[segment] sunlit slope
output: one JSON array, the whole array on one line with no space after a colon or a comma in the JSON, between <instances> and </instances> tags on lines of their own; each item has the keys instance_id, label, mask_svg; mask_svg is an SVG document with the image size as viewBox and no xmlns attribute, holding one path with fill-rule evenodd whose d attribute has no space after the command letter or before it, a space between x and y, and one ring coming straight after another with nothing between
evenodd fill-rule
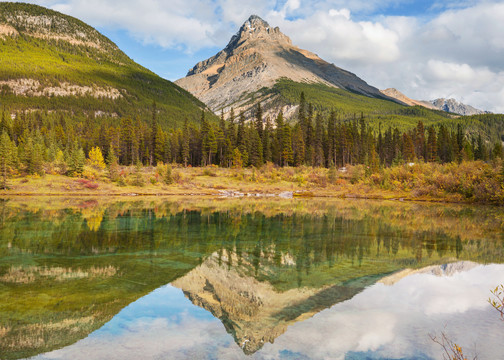
<instances>
[{"instance_id":1,"label":"sunlit slope","mask_svg":"<svg viewBox=\"0 0 504 360\"><path fill-rule=\"evenodd\" d=\"M39 6L20 3L0 3L0 82L1 106L11 111L41 109L75 115L119 117L139 117L146 120L152 115L154 101L156 102L159 119L166 128L181 125L186 117L192 120L198 119L205 105L186 91L171 82L160 77L139 65L125 55L115 44L91 27L79 20Z\"/></svg>"}]
</instances>

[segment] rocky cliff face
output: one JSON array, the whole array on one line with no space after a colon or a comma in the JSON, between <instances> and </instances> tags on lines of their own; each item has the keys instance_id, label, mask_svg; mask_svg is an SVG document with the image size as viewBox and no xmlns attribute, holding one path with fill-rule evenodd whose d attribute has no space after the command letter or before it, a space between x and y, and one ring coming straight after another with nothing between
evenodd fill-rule
<instances>
[{"instance_id":1,"label":"rocky cliff face","mask_svg":"<svg viewBox=\"0 0 504 360\"><path fill-rule=\"evenodd\" d=\"M209 106L213 111L218 112L222 110L226 112L232 107L238 109L264 99L250 99L260 88L271 88L279 78L286 78L298 82L309 82L321 83L373 97L384 98L379 90L369 85L355 75L323 60L315 54L292 45L291 40L276 27L272 27L266 22L257 16L253 15L243 24L237 34L233 36L227 46L214 56L197 64L190 70L185 78L180 79L175 82L190 92Z\"/></svg>"},{"instance_id":2,"label":"rocky cliff face","mask_svg":"<svg viewBox=\"0 0 504 360\"><path fill-rule=\"evenodd\" d=\"M466 104L461 103L454 99L448 99L440 98L429 102L434 105L437 109L461 115L475 115L489 113L489 112L477 109L469 105L464 105Z\"/></svg>"}]
</instances>

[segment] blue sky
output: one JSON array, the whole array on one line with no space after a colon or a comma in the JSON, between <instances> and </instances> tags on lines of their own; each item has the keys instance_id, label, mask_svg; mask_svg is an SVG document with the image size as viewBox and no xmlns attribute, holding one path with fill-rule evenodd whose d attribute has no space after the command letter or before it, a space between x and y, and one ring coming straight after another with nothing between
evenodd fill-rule
<instances>
[{"instance_id":1,"label":"blue sky","mask_svg":"<svg viewBox=\"0 0 504 360\"><path fill-rule=\"evenodd\" d=\"M421 100L434 99L439 97L454 98L485 110L504 113L504 1L484 0L439 1L435 0L323 0L317 1L287 0L256 0L252 1L236 0L124 0L120 2L113 0L37 0L28 2L48 7L76 17L93 26L110 38L133 59L163 77L173 81L184 76L197 62L212 56L226 45L230 38L251 14L257 14L290 37L295 45L313 52L329 62L353 72L370 84L379 88L395 87L410 97Z\"/></svg>"}]
</instances>

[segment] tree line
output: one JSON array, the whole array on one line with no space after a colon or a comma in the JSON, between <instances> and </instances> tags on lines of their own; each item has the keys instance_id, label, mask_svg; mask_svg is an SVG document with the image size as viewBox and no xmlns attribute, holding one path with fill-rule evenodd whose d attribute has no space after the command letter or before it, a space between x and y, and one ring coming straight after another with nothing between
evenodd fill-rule
<instances>
[{"instance_id":1,"label":"tree line","mask_svg":"<svg viewBox=\"0 0 504 360\"><path fill-rule=\"evenodd\" d=\"M395 127L373 129L367 123L363 114L352 119L340 120L336 111L327 116L315 111L302 92L297 117L292 123L286 122L281 111L272 122L269 117L264 117L261 105L257 105L254 119L247 122L243 113L236 116L232 108L226 120L222 114L219 122L215 123L208 120L203 111L198 125L185 120L182 128L166 131L159 120L155 102L153 103L151 119L147 122L129 117L107 122L98 118L90 118L85 121L75 121L62 114L45 114L41 112L17 113L13 119L3 111L0 126L0 170L4 178L10 170L32 174L44 172L44 165L48 163L55 164L63 173L81 174L87 156L97 149L109 164L126 165L155 165L161 163L177 163L186 166L199 166L216 165L224 167L259 167L268 162L281 166L341 167L350 164L367 164L371 170L395 164L420 160L427 162L447 162L467 160L488 160L503 156L502 142L489 146L481 136L469 136L459 123L456 129L449 129L444 125L425 127L420 119L415 128L403 133Z\"/></svg>"}]
</instances>

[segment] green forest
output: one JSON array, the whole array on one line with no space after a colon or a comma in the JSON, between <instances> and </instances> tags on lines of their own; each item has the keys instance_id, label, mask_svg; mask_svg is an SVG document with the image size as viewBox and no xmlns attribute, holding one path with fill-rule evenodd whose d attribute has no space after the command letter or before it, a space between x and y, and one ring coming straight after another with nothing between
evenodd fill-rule
<instances>
[{"instance_id":1,"label":"green forest","mask_svg":"<svg viewBox=\"0 0 504 360\"><path fill-rule=\"evenodd\" d=\"M127 117L119 119L88 118L84 121L77 121L62 114L45 112L17 112L14 118L4 111L0 123L0 169L5 177L11 174L43 174L48 170L55 174L82 175L86 158L91 157L105 159L109 166L130 165L154 165L162 163L178 163L184 166L259 167L268 162L281 167L286 166L341 167L347 165L366 164L372 173L383 167L417 161L445 163L467 160L481 160L486 161L503 157L502 141L492 143L480 134L471 134L464 126L465 119L453 123L426 126L420 116L415 126L407 131L400 131L397 126L384 126L373 127L362 113L349 119L342 120L335 110L326 116L323 111L316 111L314 106L306 101L302 92L296 121L286 122L281 112L273 122L263 116L260 103L257 107L254 121L246 121L243 113L235 117L232 110L227 121L223 117L217 122L208 119L205 112L201 112L200 124L185 121L182 127L175 129L164 129L159 118L156 103L151 104L151 116L149 122ZM504 115L481 115L470 119L494 127L504 125Z\"/></svg>"}]
</instances>

